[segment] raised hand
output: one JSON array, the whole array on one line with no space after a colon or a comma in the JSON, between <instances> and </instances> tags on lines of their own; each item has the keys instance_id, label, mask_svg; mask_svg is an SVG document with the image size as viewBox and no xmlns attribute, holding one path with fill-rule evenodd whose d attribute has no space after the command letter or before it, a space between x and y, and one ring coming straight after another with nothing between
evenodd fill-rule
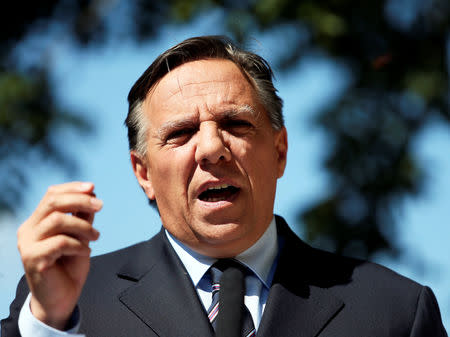
<instances>
[{"instance_id":1,"label":"raised hand","mask_svg":"<svg viewBox=\"0 0 450 337\"><path fill-rule=\"evenodd\" d=\"M102 201L96 198L94 192L94 183L73 182L50 187L34 212L18 229L18 246L24 267L28 284L32 294L30 305L33 315L41 321L57 329L64 329L76 305L89 270L90 254L89 242L99 239L99 232L92 227L94 216L102 207Z\"/></svg>"}]
</instances>

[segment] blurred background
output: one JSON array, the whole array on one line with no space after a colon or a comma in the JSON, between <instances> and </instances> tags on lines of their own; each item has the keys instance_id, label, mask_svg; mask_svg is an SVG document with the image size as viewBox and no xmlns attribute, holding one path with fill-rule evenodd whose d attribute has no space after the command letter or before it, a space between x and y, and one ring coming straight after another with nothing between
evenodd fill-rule
<instances>
[{"instance_id":1,"label":"blurred background","mask_svg":"<svg viewBox=\"0 0 450 337\"><path fill-rule=\"evenodd\" d=\"M92 246L94 256L147 239L160 230L159 216L149 206L133 175L129 161L124 121L127 111L126 95L135 81L160 52L187 38L198 35L226 34L245 47L263 56L273 67L280 96L284 99L284 110L289 137L288 164L285 175L279 182L275 209L304 240L317 247L351 256L367 258L432 287L440 304L444 325L450 330L450 89L449 85L450 53L450 2L446 0L208 0L78 0L53 0L29 2L17 1L2 3L0 13L0 283L0 318L7 317L17 282L23 272L16 246L16 229L33 211L49 185L75 180L93 181L96 193L104 202L104 208L96 218L95 225L102 235Z\"/></svg>"}]
</instances>

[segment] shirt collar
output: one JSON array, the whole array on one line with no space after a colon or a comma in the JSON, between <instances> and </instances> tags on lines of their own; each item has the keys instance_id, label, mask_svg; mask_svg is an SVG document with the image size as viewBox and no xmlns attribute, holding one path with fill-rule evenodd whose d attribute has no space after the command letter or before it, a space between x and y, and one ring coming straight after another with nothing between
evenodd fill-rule
<instances>
[{"instance_id":1,"label":"shirt collar","mask_svg":"<svg viewBox=\"0 0 450 337\"><path fill-rule=\"evenodd\" d=\"M276 232L275 218L273 217L266 231L256 243L234 258L244 264L252 270L266 287L270 287L269 280L271 269L278 252L277 231ZM192 280L195 288L205 273L209 268L217 259L200 254L187 247L165 230L167 238L185 267Z\"/></svg>"}]
</instances>

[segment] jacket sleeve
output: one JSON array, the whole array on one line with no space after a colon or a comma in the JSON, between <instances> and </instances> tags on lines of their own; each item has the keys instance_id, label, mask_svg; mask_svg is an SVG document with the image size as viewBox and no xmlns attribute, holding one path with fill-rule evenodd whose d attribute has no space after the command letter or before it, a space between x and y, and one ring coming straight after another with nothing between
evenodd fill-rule
<instances>
[{"instance_id":1,"label":"jacket sleeve","mask_svg":"<svg viewBox=\"0 0 450 337\"><path fill-rule=\"evenodd\" d=\"M16 292L16 296L10 306L10 312L9 316L1 321L1 337L19 337L21 336L19 331L18 322L19 315L22 307L28 295L29 289L24 275L19 282Z\"/></svg>"},{"instance_id":2,"label":"jacket sleeve","mask_svg":"<svg viewBox=\"0 0 450 337\"><path fill-rule=\"evenodd\" d=\"M411 331L410 337L427 337L431 336L436 337L448 337L442 322L439 308L435 297L431 289L427 287L423 287L419 296L414 320Z\"/></svg>"}]
</instances>

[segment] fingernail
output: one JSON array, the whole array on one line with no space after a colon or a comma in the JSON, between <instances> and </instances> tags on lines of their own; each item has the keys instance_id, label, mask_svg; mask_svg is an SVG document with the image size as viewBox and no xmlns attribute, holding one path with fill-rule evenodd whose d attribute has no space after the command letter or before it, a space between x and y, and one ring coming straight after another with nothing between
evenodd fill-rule
<instances>
[{"instance_id":1,"label":"fingernail","mask_svg":"<svg viewBox=\"0 0 450 337\"><path fill-rule=\"evenodd\" d=\"M85 183L81 183L80 188L80 190L85 191L91 189L93 184L89 182L83 182Z\"/></svg>"},{"instance_id":2,"label":"fingernail","mask_svg":"<svg viewBox=\"0 0 450 337\"><path fill-rule=\"evenodd\" d=\"M90 200L91 204L97 208L98 209L99 209L103 206L103 202L99 199L95 198L91 198Z\"/></svg>"}]
</instances>

